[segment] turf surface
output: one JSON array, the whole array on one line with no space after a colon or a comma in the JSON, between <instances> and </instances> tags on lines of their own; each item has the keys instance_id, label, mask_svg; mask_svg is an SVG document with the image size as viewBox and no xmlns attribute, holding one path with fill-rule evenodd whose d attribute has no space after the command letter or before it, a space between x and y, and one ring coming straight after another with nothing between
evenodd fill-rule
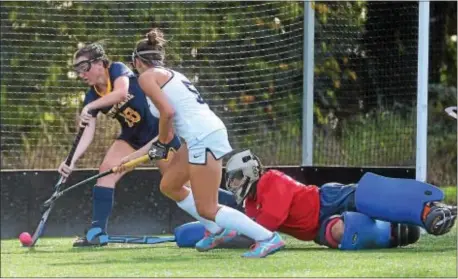
<instances>
[{"instance_id":1,"label":"turf surface","mask_svg":"<svg viewBox=\"0 0 458 279\"><path fill-rule=\"evenodd\" d=\"M240 256L245 249L219 249L204 253L200 253L192 249L177 248L174 243L151 245L136 245L114 244L101 248L71 248L72 238L42 238L34 249L23 248L16 239L1 241L1 277L437 277L457 277L457 236L456 227L451 233L440 237L425 235L415 244L404 248L351 252L338 251L299 241L292 238L286 238L288 248L264 259L242 259Z\"/></svg>"}]
</instances>

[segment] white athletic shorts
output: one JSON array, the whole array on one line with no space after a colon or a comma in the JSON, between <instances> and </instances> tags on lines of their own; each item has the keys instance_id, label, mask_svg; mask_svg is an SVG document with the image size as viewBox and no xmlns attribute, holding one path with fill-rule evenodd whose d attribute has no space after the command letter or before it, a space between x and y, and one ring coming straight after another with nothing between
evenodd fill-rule
<instances>
[{"instance_id":1,"label":"white athletic shorts","mask_svg":"<svg viewBox=\"0 0 458 279\"><path fill-rule=\"evenodd\" d=\"M188 162L192 164L206 165L206 152L209 151L217 161L229 153L233 150L229 142L228 138L227 129L219 129L209 134L201 139L195 139L187 143L188 153Z\"/></svg>"}]
</instances>

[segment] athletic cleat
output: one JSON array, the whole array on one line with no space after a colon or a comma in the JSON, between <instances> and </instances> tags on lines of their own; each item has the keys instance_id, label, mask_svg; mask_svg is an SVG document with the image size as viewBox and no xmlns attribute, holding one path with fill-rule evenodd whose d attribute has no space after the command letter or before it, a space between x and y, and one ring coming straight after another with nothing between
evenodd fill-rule
<instances>
[{"instance_id":1,"label":"athletic cleat","mask_svg":"<svg viewBox=\"0 0 458 279\"><path fill-rule=\"evenodd\" d=\"M92 228L89 228L91 229L85 231L85 236L83 237L79 237L74 241L73 246L74 247L93 247L106 246L108 243L108 235L101 230L103 229L96 227Z\"/></svg>"},{"instance_id":2,"label":"athletic cleat","mask_svg":"<svg viewBox=\"0 0 458 279\"><path fill-rule=\"evenodd\" d=\"M204 236L201 240L196 243L195 248L200 252L204 252L212 249L216 247L221 244L229 242L237 236L237 232L234 230L223 229L220 233L212 234L210 232L206 231Z\"/></svg>"},{"instance_id":3,"label":"athletic cleat","mask_svg":"<svg viewBox=\"0 0 458 279\"><path fill-rule=\"evenodd\" d=\"M78 237L73 243L73 247L98 247L105 246L108 244L107 242L103 243L92 243L88 241L86 237Z\"/></svg>"},{"instance_id":4,"label":"athletic cleat","mask_svg":"<svg viewBox=\"0 0 458 279\"><path fill-rule=\"evenodd\" d=\"M263 241L260 241L254 244L250 250L242 255L242 257L251 258L263 258L280 250L285 247L285 243L277 232L275 232L271 238Z\"/></svg>"}]
</instances>

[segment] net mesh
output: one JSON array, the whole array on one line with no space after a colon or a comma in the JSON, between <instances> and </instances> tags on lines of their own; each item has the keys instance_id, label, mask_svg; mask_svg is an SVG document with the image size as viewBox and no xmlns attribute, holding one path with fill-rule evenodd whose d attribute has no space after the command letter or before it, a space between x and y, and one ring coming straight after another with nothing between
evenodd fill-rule
<instances>
[{"instance_id":1,"label":"net mesh","mask_svg":"<svg viewBox=\"0 0 458 279\"><path fill-rule=\"evenodd\" d=\"M197 87L207 102L228 127L231 144L235 149L250 148L261 157L265 165L299 165L301 161L303 42L304 37L303 2L114 2L37 1L33 2L1 2L1 9L1 156L2 169L54 169L64 160L77 129L77 120L86 88L71 72L72 55L82 43L105 40L106 51L112 61L129 62L134 43L153 27L162 28L168 41L166 65L185 74ZM314 165L374 166L412 166L415 162L415 115L418 2L399 3L358 1L354 2L315 2L314 159ZM120 131L116 120L99 115L95 140L77 165L81 168L94 168L100 164L107 150Z\"/></svg>"},{"instance_id":2,"label":"net mesh","mask_svg":"<svg viewBox=\"0 0 458 279\"><path fill-rule=\"evenodd\" d=\"M196 86L205 100L223 120L228 128L231 142L234 148L251 148L262 157L267 164L300 164L300 135L302 72L302 38L303 34L302 3L260 2L100 2L47 2L6 2L1 5L2 90L2 168L56 168L66 155L77 129L77 120L86 88L70 71L73 53L81 43L105 40L106 51L111 60L128 62L134 45L152 26L161 28L169 41L166 60L167 65L185 74ZM116 121L101 115L98 120L96 136L89 149L78 163L79 167L97 167L103 159L105 152L119 133L119 126Z\"/></svg>"},{"instance_id":3,"label":"net mesh","mask_svg":"<svg viewBox=\"0 0 458 279\"><path fill-rule=\"evenodd\" d=\"M314 156L314 164L319 165L369 166L415 166L417 64L418 2L393 2L369 1L367 2L320 2L316 3L314 96L315 104Z\"/></svg>"}]
</instances>

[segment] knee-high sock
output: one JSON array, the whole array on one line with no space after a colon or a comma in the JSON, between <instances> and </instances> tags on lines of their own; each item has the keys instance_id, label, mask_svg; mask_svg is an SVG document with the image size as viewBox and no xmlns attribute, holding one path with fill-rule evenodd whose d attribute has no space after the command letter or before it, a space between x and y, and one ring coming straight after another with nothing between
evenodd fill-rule
<instances>
[{"instance_id":1,"label":"knee-high sock","mask_svg":"<svg viewBox=\"0 0 458 279\"><path fill-rule=\"evenodd\" d=\"M114 193L114 189L112 188L98 186L96 185L93 189L93 206L92 219L92 223L91 227L99 227L106 232L107 228L108 219L112 212Z\"/></svg>"},{"instance_id":2,"label":"knee-high sock","mask_svg":"<svg viewBox=\"0 0 458 279\"><path fill-rule=\"evenodd\" d=\"M202 218L197 212L197 210L193 196L192 191L190 191L188 196L183 200L177 203L178 206L204 225L207 230L212 233L216 233L222 230L222 228L218 226L215 222Z\"/></svg>"},{"instance_id":3,"label":"knee-high sock","mask_svg":"<svg viewBox=\"0 0 458 279\"><path fill-rule=\"evenodd\" d=\"M253 239L256 241L260 241L268 239L272 237L273 233L260 225L251 219L243 213L232 208L226 206L222 206L218 211L216 215L215 220L216 224L223 228L235 230L240 233Z\"/></svg>"}]
</instances>

